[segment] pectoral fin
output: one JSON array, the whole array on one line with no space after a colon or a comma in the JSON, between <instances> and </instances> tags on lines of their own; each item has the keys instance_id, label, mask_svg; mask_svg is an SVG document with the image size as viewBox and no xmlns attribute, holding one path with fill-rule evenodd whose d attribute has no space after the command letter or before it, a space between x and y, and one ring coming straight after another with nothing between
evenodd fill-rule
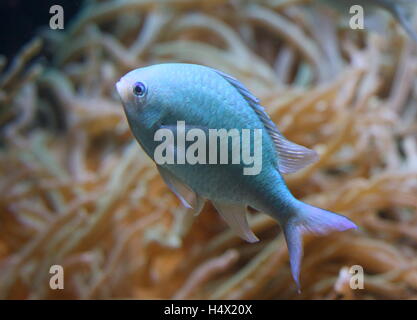
<instances>
[{"instance_id":1,"label":"pectoral fin","mask_svg":"<svg viewBox=\"0 0 417 320\"><path fill-rule=\"evenodd\" d=\"M178 197L181 202L185 207L193 210L194 215L198 215L201 211L204 205L205 200L200 196L193 191L168 170L158 165L157 166L158 170L161 176L167 185L174 194Z\"/></svg>"},{"instance_id":2,"label":"pectoral fin","mask_svg":"<svg viewBox=\"0 0 417 320\"><path fill-rule=\"evenodd\" d=\"M243 239L251 243L259 241L259 240L250 228L247 220L247 216L246 206L213 202L213 204L216 209L223 218L236 234L240 236Z\"/></svg>"}]
</instances>

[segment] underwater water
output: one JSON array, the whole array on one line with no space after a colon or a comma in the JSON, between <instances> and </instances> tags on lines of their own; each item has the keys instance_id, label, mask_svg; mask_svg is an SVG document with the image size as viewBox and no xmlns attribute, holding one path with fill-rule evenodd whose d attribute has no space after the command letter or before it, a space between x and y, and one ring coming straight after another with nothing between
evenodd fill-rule
<instances>
[{"instance_id":1,"label":"underwater water","mask_svg":"<svg viewBox=\"0 0 417 320\"><path fill-rule=\"evenodd\" d=\"M417 29L417 4L406 9L406 26L397 16L364 0L364 29L356 28L360 17L326 1L288 0L233 1L221 0L109 0L33 2L7 0L1 3L0 114L0 299L105 299L122 298L147 299L417 299L417 106L416 97L417 45L412 32ZM258 97L273 121L288 139L316 151L320 157L317 162L284 178L292 193L304 202L345 215L358 224L359 230L332 233L325 236L305 235L300 295L292 278L284 235L276 221L261 212L250 212L249 223L260 242L248 243L236 236L208 201L199 216L193 216L167 187L152 162L134 139L115 88L116 82L130 70L162 62L188 62L216 68L236 77ZM60 289L61 282L50 279L61 267L65 272L64 288ZM55 3L63 9L63 17L58 11L48 12Z\"/></svg>"}]
</instances>

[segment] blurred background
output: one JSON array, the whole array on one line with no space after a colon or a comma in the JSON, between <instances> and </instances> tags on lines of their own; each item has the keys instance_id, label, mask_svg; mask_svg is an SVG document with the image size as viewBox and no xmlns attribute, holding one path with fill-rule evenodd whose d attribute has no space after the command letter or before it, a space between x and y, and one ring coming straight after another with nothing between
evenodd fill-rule
<instances>
[{"instance_id":1,"label":"blurred background","mask_svg":"<svg viewBox=\"0 0 417 320\"><path fill-rule=\"evenodd\" d=\"M417 299L417 128L416 79L417 63L416 42L391 13L368 6L373 1L365 1L365 29L350 29L351 14L343 8L329 6L329 1L287 0L232 1L224 0L125 0L51 1L7 0L1 2L0 115L0 299L310 299ZM251 89L288 139L318 151L321 157L317 163L285 178L293 194L304 201L348 216L359 226L359 230L320 237L307 236L304 240L304 256L301 273L302 294L298 294L290 273L286 246L279 225L262 213L251 213L250 225L261 241L251 245L236 237L208 202L199 217L193 217L166 187L153 164L133 139L113 84L131 69L161 62L186 62L207 65L233 75ZM49 8L57 3L64 11L63 29L51 29ZM64 273L64 289L52 290L50 285L52 265L62 266ZM364 270L363 289L352 284L352 270ZM414 18L417 4L407 11L410 28L417 30Z\"/></svg>"}]
</instances>

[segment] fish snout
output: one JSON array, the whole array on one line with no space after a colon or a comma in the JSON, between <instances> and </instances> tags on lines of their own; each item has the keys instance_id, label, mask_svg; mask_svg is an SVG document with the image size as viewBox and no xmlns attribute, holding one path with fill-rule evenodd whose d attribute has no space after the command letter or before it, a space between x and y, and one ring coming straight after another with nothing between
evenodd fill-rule
<instances>
[{"instance_id":1,"label":"fish snout","mask_svg":"<svg viewBox=\"0 0 417 320\"><path fill-rule=\"evenodd\" d=\"M120 79L116 84L116 89L122 101L125 102L127 101L129 96L129 92L126 83L122 80L124 79Z\"/></svg>"}]
</instances>

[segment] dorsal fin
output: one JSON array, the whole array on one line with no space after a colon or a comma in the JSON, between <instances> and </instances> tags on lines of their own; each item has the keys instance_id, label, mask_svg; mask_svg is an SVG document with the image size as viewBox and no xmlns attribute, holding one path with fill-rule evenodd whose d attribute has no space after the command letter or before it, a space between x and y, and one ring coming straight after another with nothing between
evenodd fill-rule
<instances>
[{"instance_id":1,"label":"dorsal fin","mask_svg":"<svg viewBox=\"0 0 417 320\"><path fill-rule=\"evenodd\" d=\"M293 173L318 160L318 155L315 151L294 143L286 139L278 129L265 110L259 103L259 99L254 96L244 85L235 78L229 75L215 69L212 69L230 83L234 87L235 87L257 114L264 125L264 126L274 143L278 154L278 170L284 174Z\"/></svg>"}]
</instances>

